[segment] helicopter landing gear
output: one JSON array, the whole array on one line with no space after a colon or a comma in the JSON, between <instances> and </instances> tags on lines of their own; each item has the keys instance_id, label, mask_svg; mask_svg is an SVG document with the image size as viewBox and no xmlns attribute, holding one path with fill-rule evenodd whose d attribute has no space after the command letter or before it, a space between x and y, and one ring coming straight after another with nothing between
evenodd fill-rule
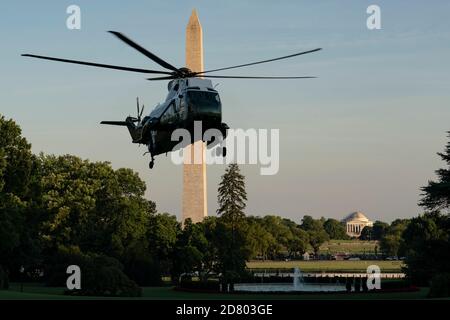
<instances>
[{"instance_id":1,"label":"helicopter landing gear","mask_svg":"<svg viewBox=\"0 0 450 320\"><path fill-rule=\"evenodd\" d=\"M151 156L151 161L149 163L149 169L153 169L154 165L154 158L152 154Z\"/></svg>"},{"instance_id":2,"label":"helicopter landing gear","mask_svg":"<svg viewBox=\"0 0 450 320\"><path fill-rule=\"evenodd\" d=\"M152 159L149 163L149 168L152 169L153 169L154 165L154 160Z\"/></svg>"}]
</instances>

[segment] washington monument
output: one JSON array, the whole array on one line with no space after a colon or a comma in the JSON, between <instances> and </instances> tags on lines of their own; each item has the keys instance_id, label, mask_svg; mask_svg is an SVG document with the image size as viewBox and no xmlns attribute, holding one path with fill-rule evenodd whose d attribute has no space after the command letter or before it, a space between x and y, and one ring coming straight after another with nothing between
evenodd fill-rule
<instances>
[{"instance_id":1,"label":"washington monument","mask_svg":"<svg viewBox=\"0 0 450 320\"><path fill-rule=\"evenodd\" d=\"M183 165L183 185L182 208L182 222L189 218L195 223L203 220L207 215L207 189L205 151L205 142L198 141L184 149L185 161ZM190 17L186 30L186 67L195 72L199 72L204 71L203 58L203 49L202 28L195 8ZM201 164L194 164L194 154L197 159L202 159ZM192 161L186 161L190 156Z\"/></svg>"}]
</instances>

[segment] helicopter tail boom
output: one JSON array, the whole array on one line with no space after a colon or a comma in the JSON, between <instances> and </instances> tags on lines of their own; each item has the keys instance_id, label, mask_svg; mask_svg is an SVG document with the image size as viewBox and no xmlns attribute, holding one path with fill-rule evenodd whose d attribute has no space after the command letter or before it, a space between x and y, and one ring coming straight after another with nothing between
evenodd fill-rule
<instances>
[{"instance_id":1,"label":"helicopter tail boom","mask_svg":"<svg viewBox=\"0 0 450 320\"><path fill-rule=\"evenodd\" d=\"M127 126L127 122L125 121L101 121L100 124L112 125L121 126Z\"/></svg>"},{"instance_id":2,"label":"helicopter tail boom","mask_svg":"<svg viewBox=\"0 0 450 320\"><path fill-rule=\"evenodd\" d=\"M140 126L136 126L133 122L137 120L136 119L132 117L127 117L125 121L101 121L101 124L113 125L120 126L126 126L132 138L132 142L135 143L143 143L142 138L142 129Z\"/></svg>"}]
</instances>

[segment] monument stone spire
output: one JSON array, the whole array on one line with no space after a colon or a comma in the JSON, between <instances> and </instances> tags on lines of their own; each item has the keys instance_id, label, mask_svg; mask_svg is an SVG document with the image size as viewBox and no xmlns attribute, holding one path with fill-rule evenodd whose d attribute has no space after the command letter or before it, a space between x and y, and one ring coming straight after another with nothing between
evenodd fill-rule
<instances>
[{"instance_id":1,"label":"monument stone spire","mask_svg":"<svg viewBox=\"0 0 450 320\"><path fill-rule=\"evenodd\" d=\"M207 215L207 193L206 178L205 143L202 141L198 141L193 144L186 147L184 151L183 178L182 213L182 224L188 217L194 223L202 221ZM202 28L195 8L190 17L186 30L186 67L195 72L204 71L203 60L203 47ZM201 159L201 163L198 162L193 159Z\"/></svg>"}]
</instances>

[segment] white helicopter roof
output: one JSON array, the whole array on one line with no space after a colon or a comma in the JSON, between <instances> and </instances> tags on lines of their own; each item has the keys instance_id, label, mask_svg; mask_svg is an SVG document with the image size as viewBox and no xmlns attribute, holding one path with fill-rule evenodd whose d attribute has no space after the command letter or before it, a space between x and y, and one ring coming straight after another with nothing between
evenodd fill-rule
<instances>
[{"instance_id":1,"label":"white helicopter roof","mask_svg":"<svg viewBox=\"0 0 450 320\"><path fill-rule=\"evenodd\" d=\"M207 90L208 88L213 89L212 81L208 79L196 78L188 78L187 81L187 88L196 87L197 87L201 90Z\"/></svg>"}]
</instances>

